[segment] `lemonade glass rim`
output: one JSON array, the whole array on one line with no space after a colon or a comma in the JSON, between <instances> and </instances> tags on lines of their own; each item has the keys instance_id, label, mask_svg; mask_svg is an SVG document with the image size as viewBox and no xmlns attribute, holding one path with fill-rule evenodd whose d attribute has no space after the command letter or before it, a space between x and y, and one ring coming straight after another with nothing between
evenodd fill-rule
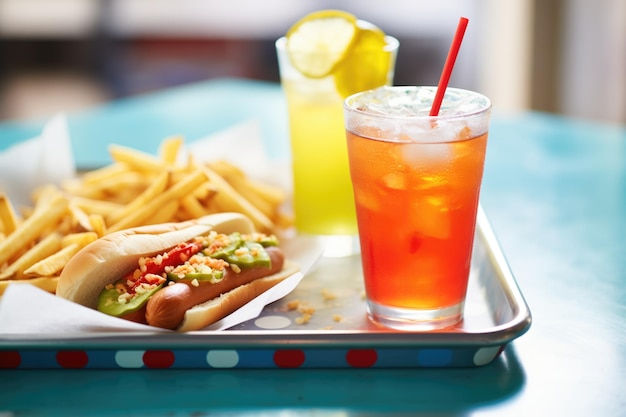
<instances>
[{"instance_id":1,"label":"lemonade glass rim","mask_svg":"<svg viewBox=\"0 0 626 417\"><path fill-rule=\"evenodd\" d=\"M399 40L391 35L385 35L385 44L383 50L386 52L390 52L399 49ZM275 47L281 51L286 49L287 40L287 36L282 36L275 41ZM319 52L310 53L314 55L319 55Z\"/></svg>"}]
</instances>

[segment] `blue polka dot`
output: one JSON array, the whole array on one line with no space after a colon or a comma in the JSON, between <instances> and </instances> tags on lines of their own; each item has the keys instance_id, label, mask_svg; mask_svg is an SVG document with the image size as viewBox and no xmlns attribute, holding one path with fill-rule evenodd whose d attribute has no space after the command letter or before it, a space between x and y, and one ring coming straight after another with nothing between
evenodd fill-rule
<instances>
[{"instance_id":1,"label":"blue polka dot","mask_svg":"<svg viewBox=\"0 0 626 417\"><path fill-rule=\"evenodd\" d=\"M418 361L420 365L427 367L436 367L449 366L452 362L452 351L449 349L421 349L418 353Z\"/></svg>"}]
</instances>

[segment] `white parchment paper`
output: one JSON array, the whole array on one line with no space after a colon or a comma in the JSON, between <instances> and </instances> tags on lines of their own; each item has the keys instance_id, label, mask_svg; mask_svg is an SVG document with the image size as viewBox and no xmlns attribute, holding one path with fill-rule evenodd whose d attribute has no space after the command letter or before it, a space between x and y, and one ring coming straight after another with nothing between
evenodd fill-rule
<instances>
[{"instance_id":1,"label":"white parchment paper","mask_svg":"<svg viewBox=\"0 0 626 417\"><path fill-rule=\"evenodd\" d=\"M109 316L66 300L29 285L19 284L10 284L0 300L0 336L61 334L75 338L96 332L109 333L145 331L166 332L170 331L135 323ZM21 143L0 154L0 186L16 204L30 205L28 196L36 186L52 183L60 184L64 180L76 175L70 140L64 116L57 116L48 123L40 136ZM265 153L258 123L250 121L197 141L186 147L186 152L192 152L197 160L206 162L218 159L226 159L241 167L249 175L289 187L284 178L289 178L288 165L270 164ZM300 271L262 294L240 309L202 331L215 331L228 328L258 316L265 306L289 294L321 256L324 244L314 238L295 237L284 239L281 244L288 258L300 264Z\"/></svg>"},{"instance_id":2,"label":"white parchment paper","mask_svg":"<svg viewBox=\"0 0 626 417\"><path fill-rule=\"evenodd\" d=\"M166 332L170 331L127 321L104 314L61 298L30 285L12 284L6 290L0 301L0 335L42 335L59 334L70 337L78 337L83 334L98 332L112 332L143 331ZM288 295L297 285L318 259L322 251L320 242L312 238L299 237L289 240L282 245L288 258L298 263L301 270L265 292L235 312L207 328L203 331L216 331L226 329L258 316L265 306Z\"/></svg>"},{"instance_id":3,"label":"white parchment paper","mask_svg":"<svg viewBox=\"0 0 626 417\"><path fill-rule=\"evenodd\" d=\"M30 194L36 187L48 184L54 184L59 185L63 181L74 176L76 171L66 119L62 114L51 119L44 127L40 136L21 142L0 153L0 190L6 193L15 207L32 205Z\"/></svg>"}]
</instances>

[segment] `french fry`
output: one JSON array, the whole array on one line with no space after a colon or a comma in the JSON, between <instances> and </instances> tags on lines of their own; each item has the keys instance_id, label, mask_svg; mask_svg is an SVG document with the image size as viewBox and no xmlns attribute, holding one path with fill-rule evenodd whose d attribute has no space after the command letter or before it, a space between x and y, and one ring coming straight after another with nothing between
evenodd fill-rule
<instances>
[{"instance_id":1,"label":"french fry","mask_svg":"<svg viewBox=\"0 0 626 417\"><path fill-rule=\"evenodd\" d=\"M211 182L215 185L218 191L214 199L215 204L227 211L238 211L250 218L260 231L269 232L273 231L275 226L267 216L242 196L225 180L208 166L202 166L202 169Z\"/></svg>"},{"instance_id":2,"label":"french fry","mask_svg":"<svg viewBox=\"0 0 626 417\"><path fill-rule=\"evenodd\" d=\"M25 284L32 285L46 291L54 294L55 293L59 277L55 276L53 277L40 277L27 280L0 281L0 296L3 295L9 285L18 284Z\"/></svg>"},{"instance_id":3,"label":"french fry","mask_svg":"<svg viewBox=\"0 0 626 417\"><path fill-rule=\"evenodd\" d=\"M10 259L15 254L30 244L41 235L41 232L50 226L56 223L66 214L69 201L64 196L57 194L49 200L46 209L39 208L34 211L31 216L24 220L16 230L0 242L0 265L2 265Z\"/></svg>"},{"instance_id":4,"label":"french fry","mask_svg":"<svg viewBox=\"0 0 626 417\"><path fill-rule=\"evenodd\" d=\"M246 179L245 182L248 187L265 200L269 202L274 205L280 205L284 204L287 200L288 196L286 191L279 187L257 181Z\"/></svg>"},{"instance_id":5,"label":"french fry","mask_svg":"<svg viewBox=\"0 0 626 417\"><path fill-rule=\"evenodd\" d=\"M91 224L89 220L89 216L78 206L71 200L68 207L71 217L73 221L72 223L79 227L79 229L84 231L88 231L92 230L91 228Z\"/></svg>"},{"instance_id":6,"label":"french fry","mask_svg":"<svg viewBox=\"0 0 626 417\"><path fill-rule=\"evenodd\" d=\"M130 168L126 165L122 163L113 163L98 169L85 172L77 182L80 186L85 185L96 184L106 180L112 177L115 177L121 175L130 171Z\"/></svg>"},{"instance_id":7,"label":"french fry","mask_svg":"<svg viewBox=\"0 0 626 417\"><path fill-rule=\"evenodd\" d=\"M154 212L148 217L144 221L142 224L147 224L145 225L153 224L166 223L173 220L174 216L179 210L180 205L179 200L173 200L168 202L158 210Z\"/></svg>"},{"instance_id":8,"label":"french fry","mask_svg":"<svg viewBox=\"0 0 626 417\"><path fill-rule=\"evenodd\" d=\"M66 182L64 190L72 195L90 199L111 201L119 203L125 203L136 194L144 189L150 184L151 178L139 172L128 171L124 172L102 178L100 181L87 184L79 183L75 183L70 186ZM132 197L123 197L128 195Z\"/></svg>"},{"instance_id":9,"label":"french fry","mask_svg":"<svg viewBox=\"0 0 626 417\"><path fill-rule=\"evenodd\" d=\"M68 261L81 248L98 238L122 229L148 224L187 220L222 211L234 211L248 215L259 231L273 232L279 228L293 226L293 216L280 210L288 196L282 189L247 177L243 170L228 161L216 161L209 164L198 164L190 154L184 162L180 161L183 138L177 135L162 140L157 156L115 144L108 147L113 162L101 168L83 173L80 177L63 183L61 188L51 185L39 188L32 193L33 207L20 207L21 216L17 216L5 195L0 194L0 295L9 283L27 282L51 292L55 291L57 279Z\"/></svg>"},{"instance_id":10,"label":"french fry","mask_svg":"<svg viewBox=\"0 0 626 417\"><path fill-rule=\"evenodd\" d=\"M42 209L46 209L50 205L51 205L53 200L57 198L61 193L58 187L54 185L46 185L36 189L33 193L34 211Z\"/></svg>"},{"instance_id":11,"label":"french fry","mask_svg":"<svg viewBox=\"0 0 626 417\"><path fill-rule=\"evenodd\" d=\"M63 235L74 232L76 225L71 215L65 214L58 223L50 225L50 226L42 231L41 236L47 236L48 234L57 232ZM69 213L69 210L66 212Z\"/></svg>"},{"instance_id":12,"label":"french fry","mask_svg":"<svg viewBox=\"0 0 626 417\"><path fill-rule=\"evenodd\" d=\"M271 218L275 216L278 206L274 203L267 200L255 190L245 178L239 177L231 177L229 183L235 189L246 199L268 217Z\"/></svg>"},{"instance_id":13,"label":"french fry","mask_svg":"<svg viewBox=\"0 0 626 417\"><path fill-rule=\"evenodd\" d=\"M163 163L167 166L173 166L176 162L179 152L184 142L182 136L176 136L165 139L161 144L159 151L160 158Z\"/></svg>"},{"instance_id":14,"label":"french fry","mask_svg":"<svg viewBox=\"0 0 626 417\"><path fill-rule=\"evenodd\" d=\"M253 180L247 177L245 173L239 168L228 161L224 160L219 160L208 165L221 175L228 181L232 183L237 182L242 185L251 189L251 191L259 195L272 204L279 205L285 203L288 194L281 188L277 186Z\"/></svg>"},{"instance_id":15,"label":"french fry","mask_svg":"<svg viewBox=\"0 0 626 417\"><path fill-rule=\"evenodd\" d=\"M162 161L156 157L140 151L130 148L118 145L109 145L109 153L114 160L118 162L122 162L135 169L144 172L149 172L158 173L162 171L164 166Z\"/></svg>"},{"instance_id":16,"label":"french fry","mask_svg":"<svg viewBox=\"0 0 626 417\"><path fill-rule=\"evenodd\" d=\"M98 237L100 237L104 236L106 232L106 228L105 221L103 216L99 214L90 214L89 216L89 220L92 227L92 230L96 233Z\"/></svg>"},{"instance_id":17,"label":"french fry","mask_svg":"<svg viewBox=\"0 0 626 417\"><path fill-rule=\"evenodd\" d=\"M98 238L97 232L89 231L91 232L74 233L63 236L61 241L62 247L66 247L71 245L76 244L81 248L94 241Z\"/></svg>"},{"instance_id":18,"label":"french fry","mask_svg":"<svg viewBox=\"0 0 626 417\"><path fill-rule=\"evenodd\" d=\"M24 219L30 217L34 211L34 207L21 206L19 209L19 213L20 213L22 219Z\"/></svg>"},{"instance_id":19,"label":"french fry","mask_svg":"<svg viewBox=\"0 0 626 417\"><path fill-rule=\"evenodd\" d=\"M208 164L214 171L218 173L226 180L230 182L233 177L238 177L243 178L246 176L243 170L226 160L221 159L219 160L213 161Z\"/></svg>"},{"instance_id":20,"label":"french fry","mask_svg":"<svg viewBox=\"0 0 626 417\"><path fill-rule=\"evenodd\" d=\"M82 210L89 215L96 214L102 216L109 216L114 212L122 209L125 206L122 204L113 202L105 200L101 200L83 197L73 196L71 198L71 203Z\"/></svg>"},{"instance_id":21,"label":"french fry","mask_svg":"<svg viewBox=\"0 0 626 417\"><path fill-rule=\"evenodd\" d=\"M107 232L109 233L140 225L147 219L151 217L154 213L163 207L170 201L180 199L186 195L192 193L194 189L206 181L206 176L202 171L198 170L189 174L182 180L178 182L160 194L154 199L108 227Z\"/></svg>"},{"instance_id":22,"label":"french fry","mask_svg":"<svg viewBox=\"0 0 626 417\"><path fill-rule=\"evenodd\" d=\"M181 201L182 208L189 214L190 218L198 218L204 216L207 212L206 208L202 205L194 195L188 195L183 197Z\"/></svg>"},{"instance_id":23,"label":"french fry","mask_svg":"<svg viewBox=\"0 0 626 417\"><path fill-rule=\"evenodd\" d=\"M250 179L246 175L240 168L225 160L219 160L209 164L209 166L243 194L244 196L253 195L255 199L264 200L268 205L277 206L283 204L287 199L287 194L282 188Z\"/></svg>"},{"instance_id":24,"label":"french fry","mask_svg":"<svg viewBox=\"0 0 626 417\"><path fill-rule=\"evenodd\" d=\"M50 234L43 239L27 251L15 261L9 265L6 269L0 272L0 280L21 279L25 279L29 278L24 273L25 270L37 262L55 253L62 248L62 235L56 232Z\"/></svg>"},{"instance_id":25,"label":"french fry","mask_svg":"<svg viewBox=\"0 0 626 417\"><path fill-rule=\"evenodd\" d=\"M193 194L196 199L204 205L208 204L209 201L214 197L217 192L217 188L211 184L211 183L207 182L195 189Z\"/></svg>"},{"instance_id":26,"label":"french fry","mask_svg":"<svg viewBox=\"0 0 626 417\"><path fill-rule=\"evenodd\" d=\"M109 191L109 193L102 198L122 205L125 205L131 202L142 192L150 185L146 184L141 187L121 187L117 189Z\"/></svg>"},{"instance_id":27,"label":"french fry","mask_svg":"<svg viewBox=\"0 0 626 417\"><path fill-rule=\"evenodd\" d=\"M118 211L111 214L107 219L109 223L114 224L126 217L137 211L164 192L167 187L170 177L170 172L164 171L156 177L153 183L133 200Z\"/></svg>"},{"instance_id":28,"label":"french fry","mask_svg":"<svg viewBox=\"0 0 626 417\"><path fill-rule=\"evenodd\" d=\"M0 193L0 230L5 236L11 234L17 228L19 221L14 210L12 205L5 193Z\"/></svg>"},{"instance_id":29,"label":"french fry","mask_svg":"<svg viewBox=\"0 0 626 417\"><path fill-rule=\"evenodd\" d=\"M81 246L77 243L72 243L53 254L32 265L24 271L24 275L33 277L52 276L59 274L70 259L80 250Z\"/></svg>"}]
</instances>

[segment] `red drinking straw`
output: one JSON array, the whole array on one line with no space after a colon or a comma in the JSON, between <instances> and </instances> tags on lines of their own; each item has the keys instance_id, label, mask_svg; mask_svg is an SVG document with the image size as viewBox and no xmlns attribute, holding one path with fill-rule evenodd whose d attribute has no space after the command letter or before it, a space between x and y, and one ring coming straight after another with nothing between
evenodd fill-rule
<instances>
[{"instance_id":1,"label":"red drinking straw","mask_svg":"<svg viewBox=\"0 0 626 417\"><path fill-rule=\"evenodd\" d=\"M450 49L444 66L441 75L438 86L429 116L437 116L439 112L447 86L458 54L468 22L468 18L461 17L459 21L455 35L452 41Z\"/></svg>"}]
</instances>

